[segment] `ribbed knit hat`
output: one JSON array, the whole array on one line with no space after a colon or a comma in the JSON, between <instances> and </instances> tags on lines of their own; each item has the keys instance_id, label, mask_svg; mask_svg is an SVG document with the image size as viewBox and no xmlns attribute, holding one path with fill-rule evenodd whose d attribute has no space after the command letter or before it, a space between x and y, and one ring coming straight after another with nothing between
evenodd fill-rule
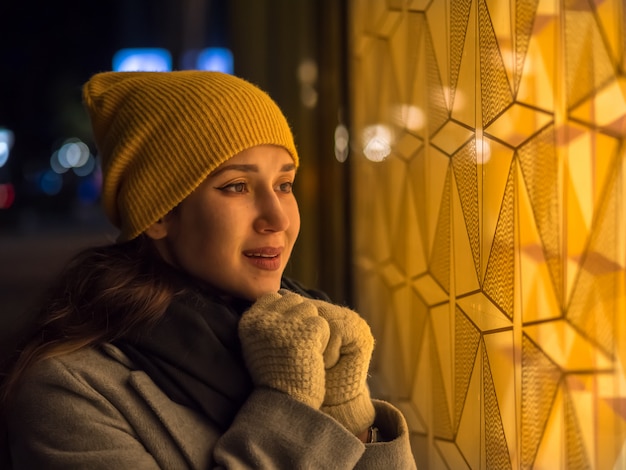
<instances>
[{"instance_id":1,"label":"ribbed knit hat","mask_svg":"<svg viewBox=\"0 0 626 470\"><path fill-rule=\"evenodd\" d=\"M274 101L262 90L241 78L217 72L191 71L169 72L105 72L94 75L83 87L83 99L90 116L95 141L103 172L102 203L106 214L112 223L121 230L119 241L132 240L175 207L198 186L215 168L240 152L257 145L270 144L285 147L298 166L298 155L290 128L283 114Z\"/></svg>"}]
</instances>

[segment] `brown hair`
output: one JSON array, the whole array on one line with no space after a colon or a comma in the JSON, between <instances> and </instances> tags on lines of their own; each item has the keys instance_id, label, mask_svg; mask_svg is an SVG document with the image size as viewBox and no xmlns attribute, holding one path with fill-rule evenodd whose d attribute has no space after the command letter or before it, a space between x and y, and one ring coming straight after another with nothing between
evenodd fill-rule
<instances>
[{"instance_id":1,"label":"brown hair","mask_svg":"<svg viewBox=\"0 0 626 470\"><path fill-rule=\"evenodd\" d=\"M63 354L69 353L88 346L112 341L130 333L139 325L152 324L162 317L172 299L182 288L173 271L158 255L150 240L143 235L128 242L87 249L79 253L70 261L62 274L50 289L37 315L35 325L14 356L7 375L3 380L0 397L0 410L7 405L22 376L29 367L41 360Z\"/></svg>"}]
</instances>

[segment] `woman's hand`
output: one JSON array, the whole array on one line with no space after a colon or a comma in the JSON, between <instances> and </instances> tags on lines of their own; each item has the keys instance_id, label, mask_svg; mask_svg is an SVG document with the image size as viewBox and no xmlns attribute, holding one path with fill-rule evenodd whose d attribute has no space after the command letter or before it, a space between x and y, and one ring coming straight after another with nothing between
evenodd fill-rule
<instances>
[{"instance_id":1,"label":"woman's hand","mask_svg":"<svg viewBox=\"0 0 626 470\"><path fill-rule=\"evenodd\" d=\"M349 430L358 436L367 431L368 427L374 422L375 413L367 385L367 375L374 345L374 339L366 322L355 312L347 308L321 301L317 300L312 301L318 309L319 315L327 321L330 327L330 340L324 355L326 367L326 391L321 410L328 414L340 422Z\"/></svg>"},{"instance_id":2,"label":"woman's hand","mask_svg":"<svg viewBox=\"0 0 626 470\"><path fill-rule=\"evenodd\" d=\"M326 349L330 335L329 325L325 319L319 316L316 306L309 300L287 290L280 293L271 293L260 297L248 311L244 313L239 324L239 334L246 363L255 385L265 386L281 391L316 409L320 409L325 393L325 375L323 354Z\"/></svg>"}]
</instances>

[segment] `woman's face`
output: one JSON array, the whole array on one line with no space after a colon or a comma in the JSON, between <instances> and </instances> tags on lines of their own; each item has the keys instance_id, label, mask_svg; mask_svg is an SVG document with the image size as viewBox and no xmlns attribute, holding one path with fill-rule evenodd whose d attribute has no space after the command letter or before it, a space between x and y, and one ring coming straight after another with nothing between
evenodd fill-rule
<instances>
[{"instance_id":1,"label":"woman's face","mask_svg":"<svg viewBox=\"0 0 626 470\"><path fill-rule=\"evenodd\" d=\"M300 228L299 210L292 189L295 176L295 165L290 155L283 147L263 145L250 148L229 159L210 174L204 182L173 211L145 232L154 239L158 249L166 261L181 268L230 295L253 300L265 293L279 291L282 275L290 256Z\"/></svg>"}]
</instances>

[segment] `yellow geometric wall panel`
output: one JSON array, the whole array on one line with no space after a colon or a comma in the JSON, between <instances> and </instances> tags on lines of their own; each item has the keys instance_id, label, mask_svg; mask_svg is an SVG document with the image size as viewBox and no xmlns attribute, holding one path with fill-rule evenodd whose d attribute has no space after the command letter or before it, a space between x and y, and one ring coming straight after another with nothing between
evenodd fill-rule
<instances>
[{"instance_id":1,"label":"yellow geometric wall panel","mask_svg":"<svg viewBox=\"0 0 626 470\"><path fill-rule=\"evenodd\" d=\"M626 469L626 13L622 0L353 0L349 3L354 275L357 307L371 323L377 342L372 369L372 390L396 403L406 414L419 469Z\"/></svg>"}]
</instances>

